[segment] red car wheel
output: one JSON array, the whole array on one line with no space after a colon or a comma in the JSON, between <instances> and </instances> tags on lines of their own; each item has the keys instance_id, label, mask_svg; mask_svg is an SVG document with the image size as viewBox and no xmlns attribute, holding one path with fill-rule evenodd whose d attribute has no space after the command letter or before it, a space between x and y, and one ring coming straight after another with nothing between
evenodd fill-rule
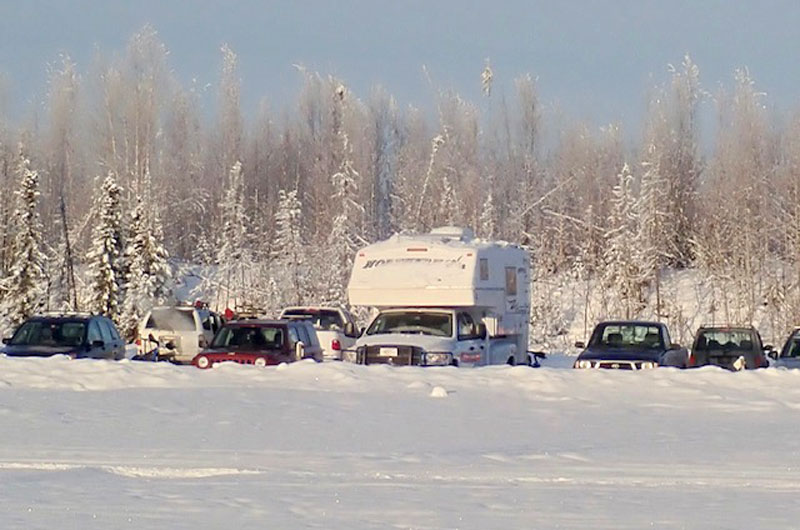
<instances>
[{"instance_id":1,"label":"red car wheel","mask_svg":"<svg viewBox=\"0 0 800 530\"><path fill-rule=\"evenodd\" d=\"M199 356L196 360L196 365L198 368L205 369L210 367L211 363L208 357L204 356Z\"/></svg>"},{"instance_id":2,"label":"red car wheel","mask_svg":"<svg viewBox=\"0 0 800 530\"><path fill-rule=\"evenodd\" d=\"M266 358L262 357L258 357L253 361L254 366L263 367L267 366L267 362Z\"/></svg>"}]
</instances>

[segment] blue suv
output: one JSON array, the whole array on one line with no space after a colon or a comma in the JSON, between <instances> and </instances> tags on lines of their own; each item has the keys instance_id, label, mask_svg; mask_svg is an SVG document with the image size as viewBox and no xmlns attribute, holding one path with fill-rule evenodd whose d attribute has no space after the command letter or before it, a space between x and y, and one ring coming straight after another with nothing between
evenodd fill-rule
<instances>
[{"instance_id":1,"label":"blue suv","mask_svg":"<svg viewBox=\"0 0 800 530\"><path fill-rule=\"evenodd\" d=\"M3 338L4 347L0 351L9 356L33 356L44 357L61 354L76 358L89 358L119 360L125 357L125 344L112 321L104 316L85 313L72 313L68 314L46 314L34 316L25 321L10 338Z\"/></svg>"}]
</instances>

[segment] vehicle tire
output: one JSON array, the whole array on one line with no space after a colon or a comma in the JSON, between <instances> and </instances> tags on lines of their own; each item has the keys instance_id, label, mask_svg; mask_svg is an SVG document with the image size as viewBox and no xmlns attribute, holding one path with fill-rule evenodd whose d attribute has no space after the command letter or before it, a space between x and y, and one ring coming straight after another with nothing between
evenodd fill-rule
<instances>
[{"instance_id":1,"label":"vehicle tire","mask_svg":"<svg viewBox=\"0 0 800 530\"><path fill-rule=\"evenodd\" d=\"M262 357L258 357L253 361L254 366L260 367L264 367L268 364L266 358Z\"/></svg>"},{"instance_id":2,"label":"vehicle tire","mask_svg":"<svg viewBox=\"0 0 800 530\"><path fill-rule=\"evenodd\" d=\"M202 369L206 369L211 367L211 363L209 358L205 356L200 356L199 358L198 356L196 363L197 367Z\"/></svg>"},{"instance_id":3,"label":"vehicle tire","mask_svg":"<svg viewBox=\"0 0 800 530\"><path fill-rule=\"evenodd\" d=\"M516 364L514 357L509 357L507 361L507 364L511 366L515 366Z\"/></svg>"}]
</instances>

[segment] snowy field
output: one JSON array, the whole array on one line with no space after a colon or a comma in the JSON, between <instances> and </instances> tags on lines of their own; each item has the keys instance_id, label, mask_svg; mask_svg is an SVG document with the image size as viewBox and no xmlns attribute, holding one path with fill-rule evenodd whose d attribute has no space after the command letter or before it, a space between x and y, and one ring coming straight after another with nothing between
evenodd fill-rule
<instances>
[{"instance_id":1,"label":"snowy field","mask_svg":"<svg viewBox=\"0 0 800 530\"><path fill-rule=\"evenodd\" d=\"M207 371L165 364L52 359L0 359L0 528L128 528L169 529L224 528L418 529L607 528L797 528L800 515L800 372L772 369L733 374L714 368L683 371L664 369L638 373L568 370L572 358L555 356L542 368L510 367L421 369L306 362L262 369L228 364Z\"/></svg>"}]
</instances>

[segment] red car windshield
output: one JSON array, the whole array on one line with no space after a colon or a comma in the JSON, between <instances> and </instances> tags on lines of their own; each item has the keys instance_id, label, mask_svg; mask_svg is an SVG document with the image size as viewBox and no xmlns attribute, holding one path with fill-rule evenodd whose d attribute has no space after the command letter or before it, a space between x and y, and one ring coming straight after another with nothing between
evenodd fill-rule
<instances>
[{"instance_id":1,"label":"red car windshield","mask_svg":"<svg viewBox=\"0 0 800 530\"><path fill-rule=\"evenodd\" d=\"M256 350L273 349L278 350L282 348L284 341L284 333L282 328L257 326L225 326L215 337L212 343L211 347L220 349L229 348L249 349Z\"/></svg>"}]
</instances>

